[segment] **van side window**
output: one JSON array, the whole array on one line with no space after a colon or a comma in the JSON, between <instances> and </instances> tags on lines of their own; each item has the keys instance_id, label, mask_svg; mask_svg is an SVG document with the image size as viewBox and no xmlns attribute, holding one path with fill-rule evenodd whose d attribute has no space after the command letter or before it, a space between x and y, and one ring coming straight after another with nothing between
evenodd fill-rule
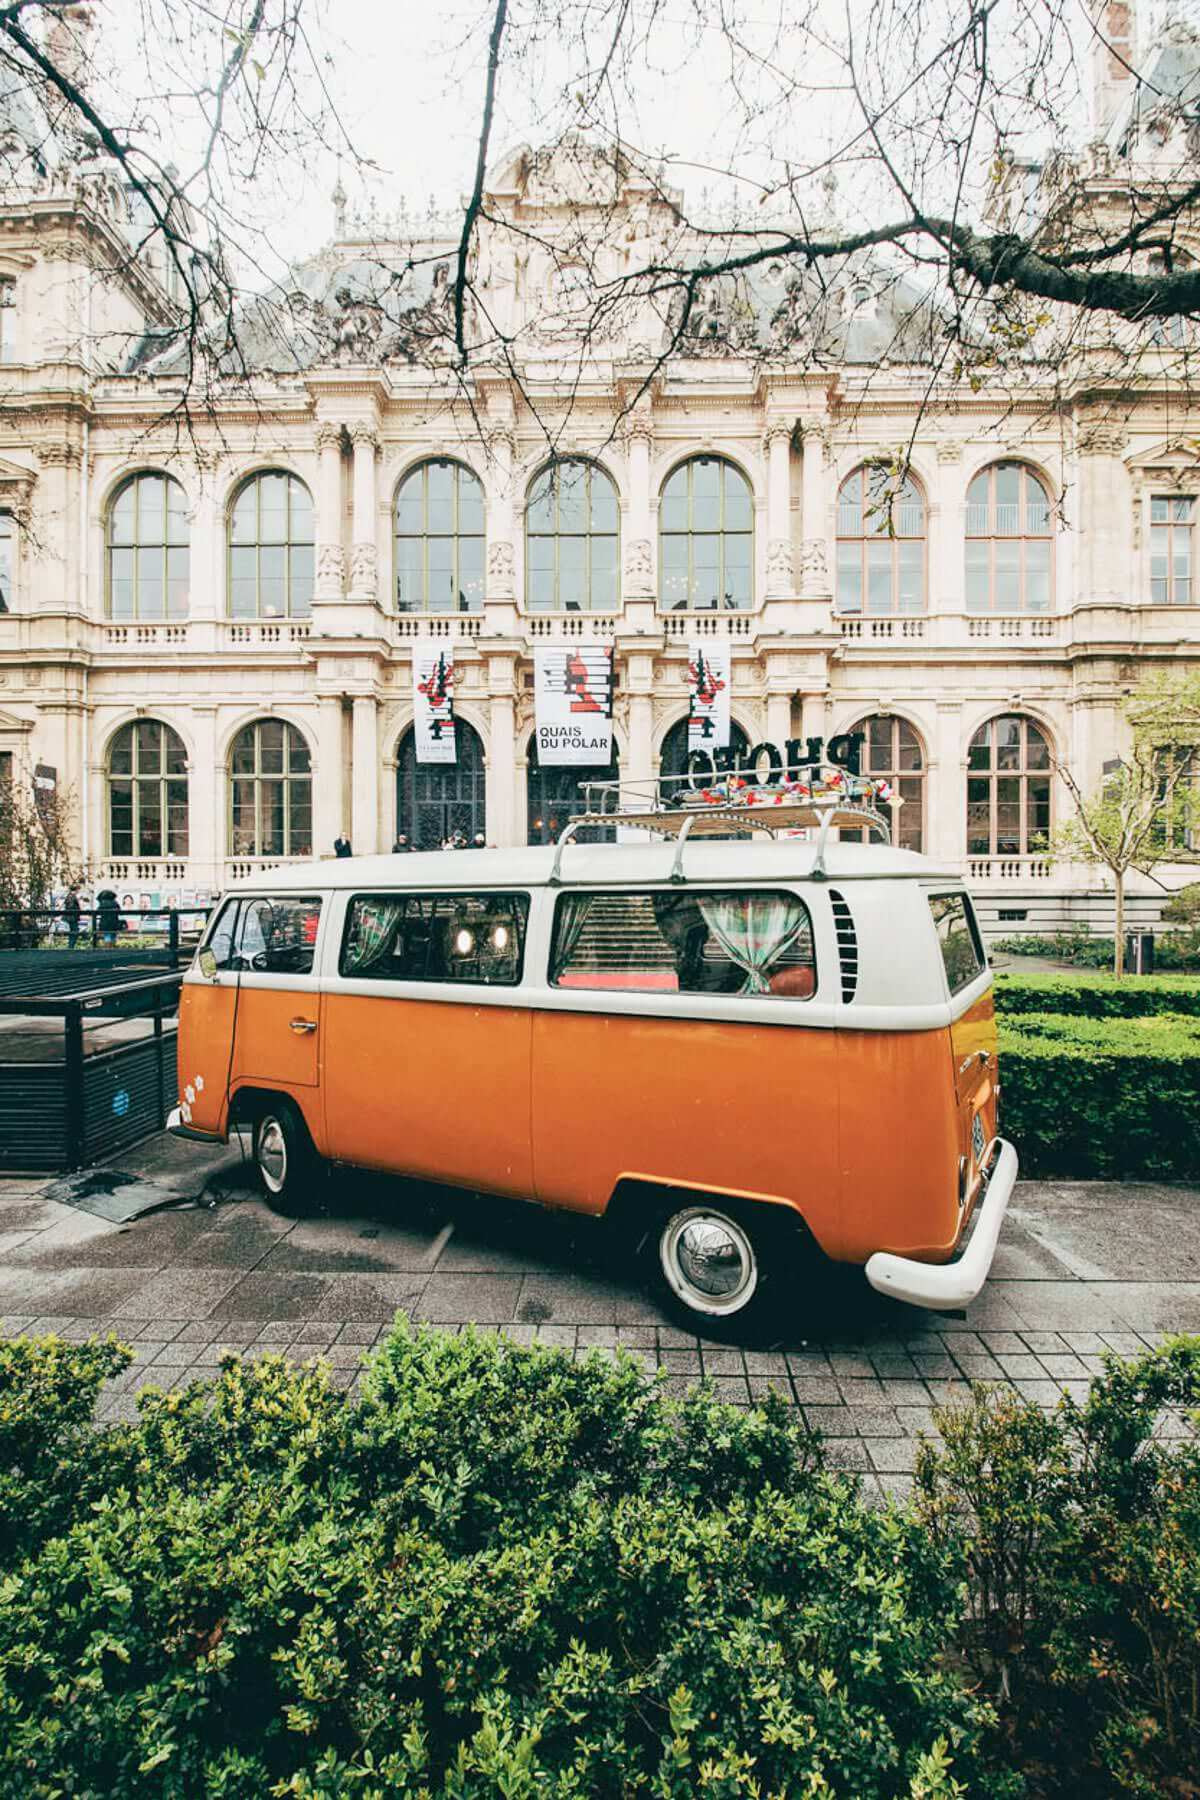
<instances>
[{"instance_id":1,"label":"van side window","mask_svg":"<svg viewBox=\"0 0 1200 1800\"><path fill-rule=\"evenodd\" d=\"M233 965L233 954L236 937L236 925L239 903L238 899L231 899L226 902L210 925L202 946L212 951L218 969L230 969Z\"/></svg>"},{"instance_id":2,"label":"van side window","mask_svg":"<svg viewBox=\"0 0 1200 1800\"><path fill-rule=\"evenodd\" d=\"M529 895L508 893L460 894L400 894L354 895L349 908L339 967L344 977L417 982L445 982L513 986L520 983L529 906Z\"/></svg>"},{"instance_id":3,"label":"van side window","mask_svg":"<svg viewBox=\"0 0 1200 1800\"><path fill-rule=\"evenodd\" d=\"M231 966L247 972L305 974L312 971L321 905L320 899L312 896L297 897L289 896L281 898L254 898L243 902Z\"/></svg>"},{"instance_id":4,"label":"van side window","mask_svg":"<svg viewBox=\"0 0 1200 1800\"><path fill-rule=\"evenodd\" d=\"M811 920L806 906L791 892L697 891L635 893L569 893L557 900L550 983L561 988L719 994L806 999L816 990Z\"/></svg>"},{"instance_id":5,"label":"van side window","mask_svg":"<svg viewBox=\"0 0 1200 1800\"><path fill-rule=\"evenodd\" d=\"M930 896L929 900L951 996L955 994L975 980L987 967L975 917L965 894L960 892Z\"/></svg>"}]
</instances>

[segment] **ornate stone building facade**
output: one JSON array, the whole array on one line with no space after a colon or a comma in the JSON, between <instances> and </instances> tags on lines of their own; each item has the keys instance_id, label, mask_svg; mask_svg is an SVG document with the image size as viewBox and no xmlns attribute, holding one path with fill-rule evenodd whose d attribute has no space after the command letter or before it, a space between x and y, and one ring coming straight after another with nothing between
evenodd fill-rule
<instances>
[{"instance_id":1,"label":"ornate stone building facade","mask_svg":"<svg viewBox=\"0 0 1200 1800\"><path fill-rule=\"evenodd\" d=\"M466 385L423 347L445 335L455 227L429 222L417 244L347 227L296 274L296 290L248 311L244 329L261 365L252 385L219 379L187 430L176 416L178 359L150 339L172 316L163 270L132 255L125 198L103 176L59 167L0 213L0 758L49 766L72 797L88 869L123 892L208 893L248 870L350 841L361 853L459 828L501 845L546 837L565 819L576 774L538 769L532 752L534 651L542 644L612 642L619 770L633 779L679 768L689 644L731 645L734 726L750 743L863 730L869 767L899 786L899 837L969 875L990 930L1109 916L1097 876L1047 860L1045 834L1063 804L1055 758L1091 787L1121 748L1119 703L1144 672L1200 661L1200 416L1168 382L1083 384L1051 399L1034 370L1019 397L965 384L952 407L929 408L920 342L934 304L869 262L845 271L816 308L786 268L710 288L665 364L637 310L579 349L588 297L672 221L669 204L582 145L515 155L493 173L476 278L495 328L520 346L520 380L501 356L479 357ZM412 745L411 646L430 637L455 650L459 762L420 765ZM572 250L591 217L604 228L588 264ZM1150 883L1134 907L1153 917L1162 891ZM887 473L912 441L902 481Z\"/></svg>"}]
</instances>

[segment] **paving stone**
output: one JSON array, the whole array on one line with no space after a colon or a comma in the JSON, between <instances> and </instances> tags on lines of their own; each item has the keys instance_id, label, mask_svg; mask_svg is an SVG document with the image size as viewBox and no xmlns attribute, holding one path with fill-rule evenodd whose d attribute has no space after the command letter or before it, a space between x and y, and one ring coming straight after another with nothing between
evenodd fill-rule
<instances>
[{"instance_id":1,"label":"paving stone","mask_svg":"<svg viewBox=\"0 0 1200 1800\"><path fill-rule=\"evenodd\" d=\"M1037 1331L1021 1331L1021 1336L1028 1350L1038 1355L1047 1354L1063 1354L1066 1349L1065 1340L1055 1332Z\"/></svg>"},{"instance_id":2,"label":"paving stone","mask_svg":"<svg viewBox=\"0 0 1200 1800\"><path fill-rule=\"evenodd\" d=\"M906 1506L912 1498L915 1486L911 1476L899 1473L880 1473L876 1478L883 1498L899 1506Z\"/></svg>"},{"instance_id":3,"label":"paving stone","mask_svg":"<svg viewBox=\"0 0 1200 1800\"><path fill-rule=\"evenodd\" d=\"M531 1347L535 1342L538 1328L534 1325L524 1324L511 1324L503 1327L503 1336L509 1342L519 1347Z\"/></svg>"},{"instance_id":4,"label":"paving stone","mask_svg":"<svg viewBox=\"0 0 1200 1800\"><path fill-rule=\"evenodd\" d=\"M615 1347L618 1341L618 1328L614 1325L585 1325L579 1326L577 1341L580 1346L588 1347L595 1346Z\"/></svg>"},{"instance_id":5,"label":"paving stone","mask_svg":"<svg viewBox=\"0 0 1200 1800\"><path fill-rule=\"evenodd\" d=\"M1129 1358L1136 1358L1143 1352L1144 1346L1140 1338L1133 1332L1115 1332L1107 1331L1099 1335L1106 1347L1122 1357Z\"/></svg>"},{"instance_id":6,"label":"paving stone","mask_svg":"<svg viewBox=\"0 0 1200 1800\"><path fill-rule=\"evenodd\" d=\"M260 1336L267 1324L287 1320L303 1322L316 1314L329 1286L328 1277L312 1274L292 1274L278 1275L253 1272L244 1277L221 1296L210 1311L212 1317L228 1316L259 1321L258 1330Z\"/></svg>"},{"instance_id":7,"label":"paving stone","mask_svg":"<svg viewBox=\"0 0 1200 1800\"><path fill-rule=\"evenodd\" d=\"M0 1318L0 1335L11 1337L27 1335L34 1322L34 1315L18 1314Z\"/></svg>"},{"instance_id":8,"label":"paving stone","mask_svg":"<svg viewBox=\"0 0 1200 1800\"><path fill-rule=\"evenodd\" d=\"M703 1367L706 1375L715 1376L730 1376L741 1377L746 1375L741 1350L703 1348Z\"/></svg>"},{"instance_id":9,"label":"paving stone","mask_svg":"<svg viewBox=\"0 0 1200 1800\"><path fill-rule=\"evenodd\" d=\"M552 1347L565 1348L574 1348L577 1336L577 1327L573 1325L551 1324L544 1324L537 1327L537 1343Z\"/></svg>"},{"instance_id":10,"label":"paving stone","mask_svg":"<svg viewBox=\"0 0 1200 1800\"><path fill-rule=\"evenodd\" d=\"M206 1344L212 1341L217 1331L217 1323L208 1321L193 1321L182 1326L177 1333L176 1343Z\"/></svg>"},{"instance_id":11,"label":"paving stone","mask_svg":"<svg viewBox=\"0 0 1200 1800\"><path fill-rule=\"evenodd\" d=\"M746 1377L731 1377L719 1376L712 1378L712 1385L717 1399L730 1404L741 1405L748 1405L750 1398Z\"/></svg>"},{"instance_id":12,"label":"paving stone","mask_svg":"<svg viewBox=\"0 0 1200 1800\"><path fill-rule=\"evenodd\" d=\"M824 1436L846 1437L857 1435L858 1428L854 1415L847 1406L804 1405L802 1410L807 1424L812 1430L819 1431Z\"/></svg>"},{"instance_id":13,"label":"paving stone","mask_svg":"<svg viewBox=\"0 0 1200 1800\"><path fill-rule=\"evenodd\" d=\"M812 1379L797 1375L793 1381L797 1401L803 1405L823 1405L838 1406L842 1404L840 1387L833 1379Z\"/></svg>"},{"instance_id":14,"label":"paving stone","mask_svg":"<svg viewBox=\"0 0 1200 1800\"><path fill-rule=\"evenodd\" d=\"M886 1407L851 1408L854 1429L863 1437L901 1436L903 1429L894 1410Z\"/></svg>"},{"instance_id":15,"label":"paving stone","mask_svg":"<svg viewBox=\"0 0 1200 1800\"><path fill-rule=\"evenodd\" d=\"M956 1357L959 1368L964 1377L971 1381L991 1381L999 1378L1003 1373L1003 1369L996 1359L989 1355L964 1354Z\"/></svg>"},{"instance_id":16,"label":"paving stone","mask_svg":"<svg viewBox=\"0 0 1200 1800\"><path fill-rule=\"evenodd\" d=\"M1095 1331L1067 1331L1062 1334L1069 1348L1076 1353L1099 1353L1105 1348L1104 1339Z\"/></svg>"},{"instance_id":17,"label":"paving stone","mask_svg":"<svg viewBox=\"0 0 1200 1800\"><path fill-rule=\"evenodd\" d=\"M336 1321L390 1325L398 1312L410 1317L422 1316L416 1310L423 1291L420 1285L414 1286L412 1277L404 1275L350 1274L316 1278L323 1282L324 1290L310 1317L310 1322ZM446 1323L457 1322L451 1314ZM479 1278L463 1277L469 1281Z\"/></svg>"},{"instance_id":18,"label":"paving stone","mask_svg":"<svg viewBox=\"0 0 1200 1800\"><path fill-rule=\"evenodd\" d=\"M185 1367L193 1361L196 1353L196 1347L189 1343L171 1343L162 1347L153 1358L153 1367L157 1369L166 1366Z\"/></svg>"},{"instance_id":19,"label":"paving stone","mask_svg":"<svg viewBox=\"0 0 1200 1800\"><path fill-rule=\"evenodd\" d=\"M659 1325L657 1331L659 1349L678 1348L696 1348L699 1344L695 1334L686 1332L675 1327Z\"/></svg>"},{"instance_id":20,"label":"paving stone","mask_svg":"<svg viewBox=\"0 0 1200 1800\"><path fill-rule=\"evenodd\" d=\"M752 1376L756 1375L776 1376L786 1381L788 1374L788 1365L786 1355L780 1352L767 1352L746 1350L743 1358L747 1374Z\"/></svg>"},{"instance_id":21,"label":"paving stone","mask_svg":"<svg viewBox=\"0 0 1200 1800\"><path fill-rule=\"evenodd\" d=\"M686 1374L697 1378L701 1372L701 1358L699 1350L682 1350L660 1349L658 1353L659 1364L670 1374Z\"/></svg>"},{"instance_id":22,"label":"paving stone","mask_svg":"<svg viewBox=\"0 0 1200 1800\"><path fill-rule=\"evenodd\" d=\"M908 1380L886 1379L883 1383L882 1403L887 1406L914 1405L927 1405L929 1396L927 1386L920 1380Z\"/></svg>"},{"instance_id":23,"label":"paving stone","mask_svg":"<svg viewBox=\"0 0 1200 1800\"><path fill-rule=\"evenodd\" d=\"M178 1325L213 1314L226 1296L238 1285L239 1275L237 1270L205 1270L178 1267L164 1270L148 1277L140 1271L138 1282L113 1310L118 1318L128 1316L146 1319L169 1318Z\"/></svg>"},{"instance_id":24,"label":"paving stone","mask_svg":"<svg viewBox=\"0 0 1200 1800\"><path fill-rule=\"evenodd\" d=\"M768 1393L775 1393L788 1405L795 1404L790 1383L787 1376L752 1375L748 1378L751 1398L757 1402L765 1398Z\"/></svg>"},{"instance_id":25,"label":"paving stone","mask_svg":"<svg viewBox=\"0 0 1200 1800\"><path fill-rule=\"evenodd\" d=\"M1053 1379L1062 1380L1082 1377L1086 1372L1084 1365L1073 1355L1061 1355L1047 1354L1040 1357L1044 1372Z\"/></svg>"},{"instance_id":26,"label":"paving stone","mask_svg":"<svg viewBox=\"0 0 1200 1800\"><path fill-rule=\"evenodd\" d=\"M987 1352L998 1357L1002 1354L1020 1354L1026 1349L1019 1333L1006 1331L985 1331L980 1336Z\"/></svg>"},{"instance_id":27,"label":"paving stone","mask_svg":"<svg viewBox=\"0 0 1200 1800\"><path fill-rule=\"evenodd\" d=\"M870 1358L866 1353L854 1353L833 1350L829 1351L829 1361L837 1377L856 1378L874 1378L875 1371Z\"/></svg>"},{"instance_id":28,"label":"paving stone","mask_svg":"<svg viewBox=\"0 0 1200 1800\"><path fill-rule=\"evenodd\" d=\"M259 1329L259 1339L286 1344L293 1341L299 1328L296 1321L285 1319L279 1319L268 1322Z\"/></svg>"},{"instance_id":29,"label":"paving stone","mask_svg":"<svg viewBox=\"0 0 1200 1800\"><path fill-rule=\"evenodd\" d=\"M957 1373L957 1365L952 1357L944 1353L936 1354L914 1353L914 1363L919 1376L923 1379L953 1378Z\"/></svg>"},{"instance_id":30,"label":"paving stone","mask_svg":"<svg viewBox=\"0 0 1200 1800\"><path fill-rule=\"evenodd\" d=\"M877 1472L893 1474L903 1473L910 1474L915 1464L916 1443L914 1439L901 1437L885 1438L869 1436L864 1439L870 1461Z\"/></svg>"},{"instance_id":31,"label":"paving stone","mask_svg":"<svg viewBox=\"0 0 1200 1800\"><path fill-rule=\"evenodd\" d=\"M1061 1396L1058 1384L1048 1379L1018 1379L1014 1384L1019 1394L1025 1399L1043 1405L1057 1402Z\"/></svg>"},{"instance_id":32,"label":"paving stone","mask_svg":"<svg viewBox=\"0 0 1200 1800\"><path fill-rule=\"evenodd\" d=\"M617 1327L618 1342L623 1346L653 1349L657 1347L658 1335L656 1327L631 1325Z\"/></svg>"},{"instance_id":33,"label":"paving stone","mask_svg":"<svg viewBox=\"0 0 1200 1800\"><path fill-rule=\"evenodd\" d=\"M663 1377L661 1386L664 1393L671 1398L683 1399L695 1384L687 1377L679 1374L668 1374Z\"/></svg>"},{"instance_id":34,"label":"paving stone","mask_svg":"<svg viewBox=\"0 0 1200 1800\"><path fill-rule=\"evenodd\" d=\"M327 1347L337 1338L342 1327L335 1323L327 1322L315 1323L311 1321L297 1326L294 1343L315 1348Z\"/></svg>"},{"instance_id":35,"label":"paving stone","mask_svg":"<svg viewBox=\"0 0 1200 1800\"><path fill-rule=\"evenodd\" d=\"M884 1392L882 1384L876 1379L848 1378L839 1375L837 1379L843 1402L849 1405L884 1405Z\"/></svg>"},{"instance_id":36,"label":"paving stone","mask_svg":"<svg viewBox=\"0 0 1200 1800\"><path fill-rule=\"evenodd\" d=\"M338 1334L337 1343L369 1347L375 1343L380 1334L380 1327L370 1323L355 1322L343 1325Z\"/></svg>"},{"instance_id":37,"label":"paving stone","mask_svg":"<svg viewBox=\"0 0 1200 1800\"><path fill-rule=\"evenodd\" d=\"M1011 1379L1040 1379L1042 1374L1042 1364L1039 1358L1027 1352L1022 1354L1014 1354L1000 1353L997 1359L1004 1374Z\"/></svg>"},{"instance_id":38,"label":"paving stone","mask_svg":"<svg viewBox=\"0 0 1200 1800\"><path fill-rule=\"evenodd\" d=\"M858 1471L868 1470L872 1467L864 1441L856 1438L831 1438L825 1440L823 1447L827 1465L833 1470Z\"/></svg>"}]
</instances>

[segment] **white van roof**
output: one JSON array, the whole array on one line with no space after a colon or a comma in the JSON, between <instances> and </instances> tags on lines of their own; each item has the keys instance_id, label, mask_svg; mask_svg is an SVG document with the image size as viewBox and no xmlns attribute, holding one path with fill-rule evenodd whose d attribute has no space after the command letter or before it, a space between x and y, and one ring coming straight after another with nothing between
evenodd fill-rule
<instances>
[{"instance_id":1,"label":"white van roof","mask_svg":"<svg viewBox=\"0 0 1200 1800\"><path fill-rule=\"evenodd\" d=\"M277 893L337 889L538 887L548 885L555 864L556 846L545 846L418 852L291 862L257 872L231 884L228 891ZM802 881L811 879L817 844L794 838L726 841L694 840L684 847L682 867L686 882ZM669 881L678 848L672 840L649 843L585 845L572 842L563 847L559 867L560 885L653 884ZM825 871L828 881L895 879L944 880L961 886L961 876L914 852L875 845L832 843L826 847Z\"/></svg>"}]
</instances>

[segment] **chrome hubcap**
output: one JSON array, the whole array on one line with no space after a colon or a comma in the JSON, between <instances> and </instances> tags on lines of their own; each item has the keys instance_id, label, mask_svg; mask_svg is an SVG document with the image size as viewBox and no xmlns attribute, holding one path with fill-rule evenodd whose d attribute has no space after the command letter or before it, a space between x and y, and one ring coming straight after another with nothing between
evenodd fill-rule
<instances>
[{"instance_id":1,"label":"chrome hubcap","mask_svg":"<svg viewBox=\"0 0 1200 1800\"><path fill-rule=\"evenodd\" d=\"M748 1303L758 1284L758 1269L750 1238L734 1218L710 1208L692 1208L673 1216L665 1225L660 1243L660 1255L664 1275L673 1292L690 1308L713 1316L737 1312Z\"/></svg>"},{"instance_id":2,"label":"chrome hubcap","mask_svg":"<svg viewBox=\"0 0 1200 1800\"><path fill-rule=\"evenodd\" d=\"M287 1165L287 1150L285 1137L279 1121L273 1117L264 1120L260 1128L258 1146L258 1163L265 1184L272 1193L281 1193L286 1177Z\"/></svg>"}]
</instances>

